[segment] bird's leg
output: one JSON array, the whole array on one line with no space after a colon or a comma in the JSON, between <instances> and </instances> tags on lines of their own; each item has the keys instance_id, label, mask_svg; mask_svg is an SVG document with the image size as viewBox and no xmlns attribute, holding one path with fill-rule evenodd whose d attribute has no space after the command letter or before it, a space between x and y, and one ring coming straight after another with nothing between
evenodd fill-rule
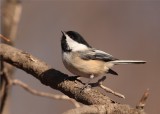
<instances>
[{"instance_id":1,"label":"bird's leg","mask_svg":"<svg viewBox=\"0 0 160 114\"><path fill-rule=\"evenodd\" d=\"M90 74L90 78L86 84L84 85L83 89L92 87L89 85L89 84L94 77L93 73L91 76Z\"/></svg>"},{"instance_id":2,"label":"bird's leg","mask_svg":"<svg viewBox=\"0 0 160 114\"><path fill-rule=\"evenodd\" d=\"M88 81L85 85L88 86L91 81L94 77L94 75L90 75L90 79Z\"/></svg>"},{"instance_id":3,"label":"bird's leg","mask_svg":"<svg viewBox=\"0 0 160 114\"><path fill-rule=\"evenodd\" d=\"M106 76L104 76L100 78L97 82L89 84L92 86L90 87L98 87L100 84L101 83L106 79Z\"/></svg>"}]
</instances>

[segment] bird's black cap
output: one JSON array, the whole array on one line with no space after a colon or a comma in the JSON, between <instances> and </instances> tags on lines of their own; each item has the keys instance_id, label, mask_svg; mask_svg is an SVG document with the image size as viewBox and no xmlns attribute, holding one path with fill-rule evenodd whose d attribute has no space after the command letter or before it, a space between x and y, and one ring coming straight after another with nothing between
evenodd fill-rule
<instances>
[{"instance_id":1,"label":"bird's black cap","mask_svg":"<svg viewBox=\"0 0 160 114\"><path fill-rule=\"evenodd\" d=\"M86 46L91 48L91 47L84 39L78 32L72 31L68 31L66 32L62 31L62 34L65 35L66 34L75 41L82 44L86 45Z\"/></svg>"}]
</instances>

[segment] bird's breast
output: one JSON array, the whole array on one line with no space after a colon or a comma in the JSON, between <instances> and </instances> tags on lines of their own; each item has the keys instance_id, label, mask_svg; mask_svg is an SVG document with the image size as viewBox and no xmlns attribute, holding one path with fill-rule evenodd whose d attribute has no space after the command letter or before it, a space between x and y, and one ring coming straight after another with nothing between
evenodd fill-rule
<instances>
[{"instance_id":1,"label":"bird's breast","mask_svg":"<svg viewBox=\"0 0 160 114\"><path fill-rule=\"evenodd\" d=\"M63 62L65 67L72 73L76 75L79 75L80 76L89 78L91 74L92 75L96 76L103 75L104 75L108 69L106 66L106 63L104 61L96 60L85 60L81 59L77 53L73 53L67 54L63 53Z\"/></svg>"}]
</instances>

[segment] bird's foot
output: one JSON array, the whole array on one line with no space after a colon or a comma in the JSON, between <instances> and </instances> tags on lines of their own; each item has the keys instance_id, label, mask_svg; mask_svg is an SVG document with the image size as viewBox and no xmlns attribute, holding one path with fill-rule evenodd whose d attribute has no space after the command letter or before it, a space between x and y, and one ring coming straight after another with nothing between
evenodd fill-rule
<instances>
[{"instance_id":1,"label":"bird's foot","mask_svg":"<svg viewBox=\"0 0 160 114\"><path fill-rule=\"evenodd\" d=\"M83 91L87 91L91 89L93 87L88 83L86 83L86 84L82 86L81 90Z\"/></svg>"}]
</instances>

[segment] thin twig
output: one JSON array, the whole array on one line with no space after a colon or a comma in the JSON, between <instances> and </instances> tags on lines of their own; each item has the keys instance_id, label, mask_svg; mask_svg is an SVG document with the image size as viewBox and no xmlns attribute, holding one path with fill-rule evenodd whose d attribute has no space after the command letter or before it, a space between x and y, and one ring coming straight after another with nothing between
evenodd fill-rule
<instances>
[{"instance_id":1,"label":"thin twig","mask_svg":"<svg viewBox=\"0 0 160 114\"><path fill-rule=\"evenodd\" d=\"M139 102L139 104L135 107L138 109L144 109L144 108L146 104L146 102L149 96L149 89L147 89L144 93L142 97Z\"/></svg>"},{"instance_id":2,"label":"thin twig","mask_svg":"<svg viewBox=\"0 0 160 114\"><path fill-rule=\"evenodd\" d=\"M107 92L119 97L125 99L125 96L120 93L116 92L109 88L103 85L103 82L106 78L106 76L104 76L95 83L91 84L93 86L91 87L98 86Z\"/></svg>"},{"instance_id":3,"label":"thin twig","mask_svg":"<svg viewBox=\"0 0 160 114\"><path fill-rule=\"evenodd\" d=\"M43 92L38 91L28 86L28 85L21 81L16 79L14 79L13 81L12 79L12 84L17 85L23 88L27 91L34 95L40 96L43 97L50 98L56 100L54 99L59 100L68 100L72 102L75 106L76 107L80 107L79 103L77 102L73 99L72 99L65 95L58 95L49 93Z\"/></svg>"},{"instance_id":4,"label":"thin twig","mask_svg":"<svg viewBox=\"0 0 160 114\"><path fill-rule=\"evenodd\" d=\"M3 85L4 83L3 87L5 88L3 88L4 90L0 90L4 92L2 93L1 94L1 99L2 97L1 101L0 110L0 114L2 113L5 106L7 97L8 97L8 92L9 94L8 90L10 89L11 85L11 78L10 80L9 75L6 68L3 67L3 63L1 64L2 66L2 68L0 72L1 72L0 75L1 77L0 78L4 81ZM2 85L1 84L1 89L2 89ZM3 60L3 57L2 58Z\"/></svg>"},{"instance_id":5,"label":"thin twig","mask_svg":"<svg viewBox=\"0 0 160 114\"><path fill-rule=\"evenodd\" d=\"M12 41L10 39L6 37L1 34L0 33L0 38L1 38L6 41L8 42Z\"/></svg>"},{"instance_id":6,"label":"thin twig","mask_svg":"<svg viewBox=\"0 0 160 114\"><path fill-rule=\"evenodd\" d=\"M125 99L125 96L120 93L116 92L109 88L101 84L103 83L100 83L99 85L99 87L100 87L106 91L107 92L112 93L112 94L121 98Z\"/></svg>"}]
</instances>

